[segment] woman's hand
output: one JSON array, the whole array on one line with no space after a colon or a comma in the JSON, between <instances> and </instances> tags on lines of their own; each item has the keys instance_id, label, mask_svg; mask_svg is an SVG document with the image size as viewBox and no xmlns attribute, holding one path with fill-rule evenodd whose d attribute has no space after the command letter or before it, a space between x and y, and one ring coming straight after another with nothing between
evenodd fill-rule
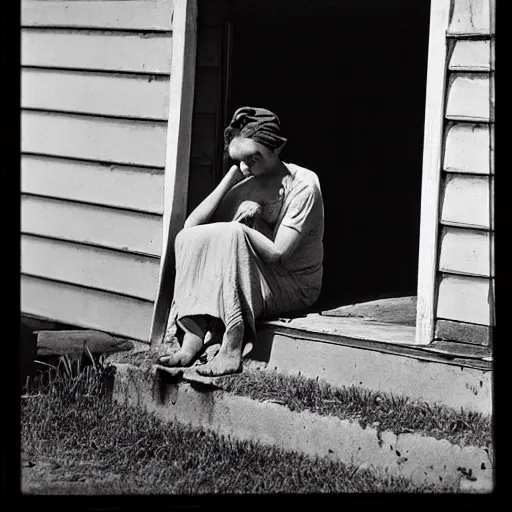
<instances>
[{"instance_id":1,"label":"woman's hand","mask_svg":"<svg viewBox=\"0 0 512 512\"><path fill-rule=\"evenodd\" d=\"M233 165L222 179L215 189L203 200L189 216L186 220L184 226L186 228L208 223L214 214L223 197L232 187L247 178L245 176L237 165Z\"/></svg>"},{"instance_id":2,"label":"woman's hand","mask_svg":"<svg viewBox=\"0 0 512 512\"><path fill-rule=\"evenodd\" d=\"M249 174L244 174L241 170L237 165L233 165L229 170L226 175L226 177L228 181L229 186L232 187L245 179L251 175Z\"/></svg>"}]
</instances>

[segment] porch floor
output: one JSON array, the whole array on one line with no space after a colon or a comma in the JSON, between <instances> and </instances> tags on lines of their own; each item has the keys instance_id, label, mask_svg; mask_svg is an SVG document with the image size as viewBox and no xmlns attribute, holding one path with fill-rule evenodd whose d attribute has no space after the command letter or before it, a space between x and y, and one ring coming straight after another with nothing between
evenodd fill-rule
<instances>
[{"instance_id":1,"label":"porch floor","mask_svg":"<svg viewBox=\"0 0 512 512\"><path fill-rule=\"evenodd\" d=\"M276 319L263 319L258 322L258 330L272 331L277 334L284 334L294 338L322 341L330 343L389 353L426 360L487 370L492 368L492 348L465 343L437 340L428 345L415 345L416 296L384 299L344 306L334 309Z\"/></svg>"}]
</instances>

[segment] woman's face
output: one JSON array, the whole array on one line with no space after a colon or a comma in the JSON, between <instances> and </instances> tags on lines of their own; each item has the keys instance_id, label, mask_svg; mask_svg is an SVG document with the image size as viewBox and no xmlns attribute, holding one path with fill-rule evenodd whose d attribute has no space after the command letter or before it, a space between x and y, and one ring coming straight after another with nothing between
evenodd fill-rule
<instances>
[{"instance_id":1,"label":"woman's face","mask_svg":"<svg viewBox=\"0 0 512 512\"><path fill-rule=\"evenodd\" d=\"M238 137L232 140L229 146L229 157L238 164L243 174L247 175L260 176L269 172L275 167L276 163L277 155L264 146L251 139Z\"/></svg>"}]
</instances>

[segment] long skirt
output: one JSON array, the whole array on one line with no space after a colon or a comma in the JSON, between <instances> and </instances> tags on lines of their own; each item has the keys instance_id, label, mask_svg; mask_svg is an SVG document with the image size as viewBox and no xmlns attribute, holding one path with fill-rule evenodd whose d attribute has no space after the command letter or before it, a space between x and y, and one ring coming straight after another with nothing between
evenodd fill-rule
<instances>
[{"instance_id":1,"label":"long skirt","mask_svg":"<svg viewBox=\"0 0 512 512\"><path fill-rule=\"evenodd\" d=\"M272 265L266 263L258 256L238 221L211 223L184 229L178 233L175 242L176 271L173 308L174 322L186 316L207 315L222 320L227 333L232 329L240 328L241 323L245 329L245 337L250 337L256 342L255 320L259 317L270 317L303 309L311 305L315 300L301 282L299 276L288 271L279 264Z\"/></svg>"}]
</instances>

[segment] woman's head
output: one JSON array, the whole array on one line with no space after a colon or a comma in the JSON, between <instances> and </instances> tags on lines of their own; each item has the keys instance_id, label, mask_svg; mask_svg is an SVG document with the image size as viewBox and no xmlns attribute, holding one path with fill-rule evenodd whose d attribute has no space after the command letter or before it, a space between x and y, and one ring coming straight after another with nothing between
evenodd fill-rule
<instances>
[{"instance_id":1,"label":"woman's head","mask_svg":"<svg viewBox=\"0 0 512 512\"><path fill-rule=\"evenodd\" d=\"M231 158L239 163L243 172L249 170L254 176L264 174L276 166L279 161L279 155L287 140L281 134L279 120L276 115L264 108L242 107L236 111L231 122L225 131L225 147Z\"/></svg>"}]
</instances>

